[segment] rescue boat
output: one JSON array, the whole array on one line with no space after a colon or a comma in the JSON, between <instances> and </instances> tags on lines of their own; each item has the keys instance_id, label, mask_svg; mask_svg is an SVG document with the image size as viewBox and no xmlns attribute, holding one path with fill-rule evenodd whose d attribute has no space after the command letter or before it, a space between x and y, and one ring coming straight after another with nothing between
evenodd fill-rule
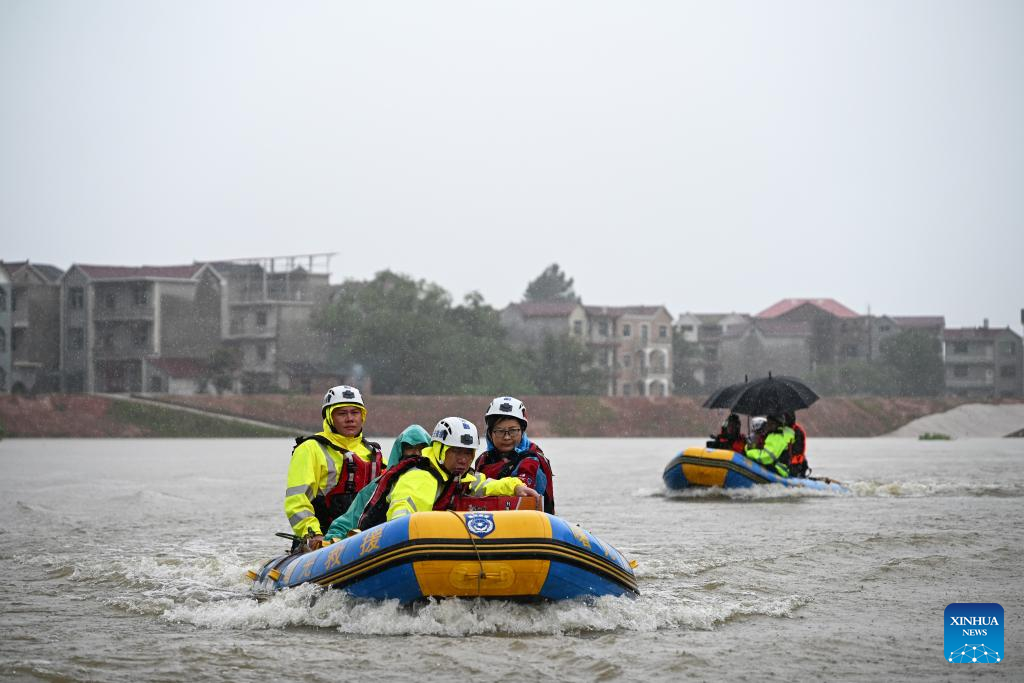
<instances>
[{"instance_id":1,"label":"rescue boat","mask_svg":"<svg viewBox=\"0 0 1024 683\"><path fill-rule=\"evenodd\" d=\"M495 511L428 511L397 518L309 553L283 555L269 561L258 571L249 573L256 596L266 596L278 590L308 583L345 590L356 597L381 600L396 599L405 604L430 597L475 597L526 600L558 600L603 596L638 595L634 566L619 551L587 531L556 516L534 510L499 510Z\"/></svg>"},{"instance_id":2,"label":"rescue boat","mask_svg":"<svg viewBox=\"0 0 1024 683\"><path fill-rule=\"evenodd\" d=\"M668 489L677 490L705 487L742 488L763 484L779 484L789 487L800 487L840 493L849 493L849 489L837 482L827 478L810 478L782 477L741 454L726 450L691 446L670 460L663 473L663 479Z\"/></svg>"}]
</instances>

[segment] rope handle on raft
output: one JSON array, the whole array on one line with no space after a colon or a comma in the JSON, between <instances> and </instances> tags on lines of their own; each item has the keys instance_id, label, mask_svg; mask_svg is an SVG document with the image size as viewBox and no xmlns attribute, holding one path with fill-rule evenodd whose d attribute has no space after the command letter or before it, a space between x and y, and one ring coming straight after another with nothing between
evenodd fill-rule
<instances>
[{"instance_id":1,"label":"rope handle on raft","mask_svg":"<svg viewBox=\"0 0 1024 683\"><path fill-rule=\"evenodd\" d=\"M453 510L449 510L449 512L457 517L467 531L467 536L470 540L480 566L480 570L477 577L477 582L478 586L477 591L479 597L481 594L481 581L486 578L486 574L480 553L475 539L469 528L466 519Z\"/></svg>"}]
</instances>

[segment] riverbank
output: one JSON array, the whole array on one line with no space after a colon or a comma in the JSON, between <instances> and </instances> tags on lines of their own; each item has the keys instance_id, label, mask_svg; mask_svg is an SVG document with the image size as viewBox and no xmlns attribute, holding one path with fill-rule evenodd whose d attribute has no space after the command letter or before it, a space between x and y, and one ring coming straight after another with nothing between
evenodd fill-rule
<instances>
[{"instance_id":1,"label":"riverbank","mask_svg":"<svg viewBox=\"0 0 1024 683\"><path fill-rule=\"evenodd\" d=\"M145 401L130 401L101 395L59 394L33 397L0 396L0 424L8 437L267 437L306 433L319 429L320 395L171 396L150 394ZM704 397L633 398L578 396L525 396L533 437L695 437L715 431L725 411L709 411L699 406ZM870 437L890 434L920 418L945 412L971 401L950 397L922 398L826 397L798 415L809 434L822 437ZM369 396L368 434L383 436L394 435L413 422L430 428L441 416L460 415L479 420L491 397L454 396ZM240 417L263 424L237 421Z\"/></svg>"}]
</instances>

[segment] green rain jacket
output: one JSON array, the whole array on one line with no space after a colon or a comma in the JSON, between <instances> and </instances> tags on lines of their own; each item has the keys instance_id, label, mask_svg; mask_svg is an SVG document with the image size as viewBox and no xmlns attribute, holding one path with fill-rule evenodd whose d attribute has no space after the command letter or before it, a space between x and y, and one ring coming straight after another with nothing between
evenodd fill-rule
<instances>
[{"instance_id":1,"label":"green rain jacket","mask_svg":"<svg viewBox=\"0 0 1024 683\"><path fill-rule=\"evenodd\" d=\"M356 526L366 504L375 492L380 477L379 476L358 492L347 511L333 521L326 535L325 540L343 539ZM426 445L431 444L431 437L424 428L415 424L406 428L395 440L386 463L388 469L400 461L403 446Z\"/></svg>"}]
</instances>

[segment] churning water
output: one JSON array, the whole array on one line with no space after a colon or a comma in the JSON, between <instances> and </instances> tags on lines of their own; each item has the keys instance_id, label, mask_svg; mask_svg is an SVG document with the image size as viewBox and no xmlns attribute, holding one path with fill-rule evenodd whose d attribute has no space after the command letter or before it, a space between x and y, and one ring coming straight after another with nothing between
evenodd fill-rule
<instances>
[{"instance_id":1,"label":"churning water","mask_svg":"<svg viewBox=\"0 0 1024 683\"><path fill-rule=\"evenodd\" d=\"M204 679L239 680L480 680L514 676L585 680L767 679L1024 678L1024 439L925 442L891 439L817 439L809 448L812 467L851 486L852 495L841 495L768 487L732 492L667 493L661 483L661 470L679 450L702 439L541 439L554 467L558 511L637 561L641 597L547 604L444 600L408 607L355 600L338 591L290 590L259 604L249 597L245 572L283 549L274 532L288 530L281 503L290 446L287 440L8 440L0 443L0 606L0 676L24 679L120 681ZM993 665L948 664L943 657L943 610L950 602L997 602L1005 609L1005 660Z\"/></svg>"}]
</instances>

